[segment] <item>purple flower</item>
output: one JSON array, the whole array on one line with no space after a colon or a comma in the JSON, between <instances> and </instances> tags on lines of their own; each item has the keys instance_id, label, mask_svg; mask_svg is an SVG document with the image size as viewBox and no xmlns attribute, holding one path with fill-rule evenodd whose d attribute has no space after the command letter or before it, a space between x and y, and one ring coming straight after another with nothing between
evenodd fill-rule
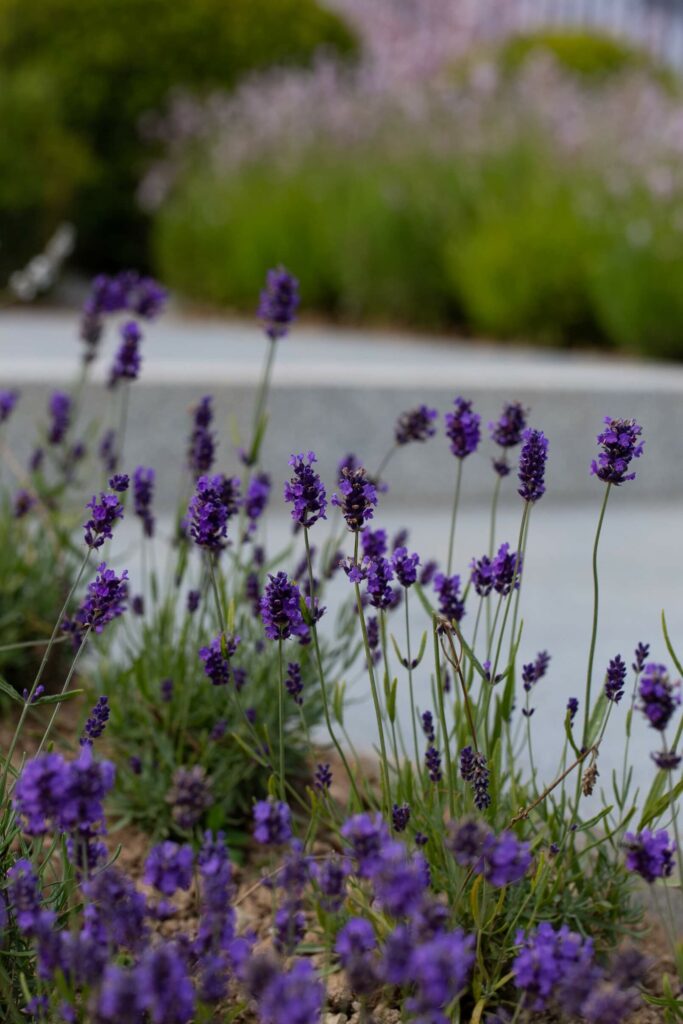
<instances>
[{"instance_id":1,"label":"purple flower","mask_svg":"<svg viewBox=\"0 0 683 1024\"><path fill-rule=\"evenodd\" d=\"M626 851L626 866L628 870L636 872L650 884L658 878L668 877L673 873L675 848L666 830L662 829L654 833L647 828L635 834L628 831L624 837L623 845Z\"/></svg>"},{"instance_id":2,"label":"purple flower","mask_svg":"<svg viewBox=\"0 0 683 1024\"><path fill-rule=\"evenodd\" d=\"M394 572L401 585L406 589L416 582L417 578L417 569L420 562L419 554L414 553L409 556L406 547L397 547L394 551L392 560Z\"/></svg>"},{"instance_id":3,"label":"purple flower","mask_svg":"<svg viewBox=\"0 0 683 1024\"><path fill-rule=\"evenodd\" d=\"M15 407L19 398L19 392L15 390L0 390L0 424L6 422L9 418Z\"/></svg>"},{"instance_id":4,"label":"purple flower","mask_svg":"<svg viewBox=\"0 0 683 1024\"><path fill-rule=\"evenodd\" d=\"M523 558L521 552L511 552L509 543L504 543L500 547L492 562L493 582L493 587L498 594L505 596L509 594L512 589L519 589Z\"/></svg>"},{"instance_id":5,"label":"purple flower","mask_svg":"<svg viewBox=\"0 0 683 1024\"><path fill-rule=\"evenodd\" d=\"M579 703L578 699L574 697L569 697L567 704L567 710L569 717L569 722L570 728L573 724L579 708Z\"/></svg>"},{"instance_id":6,"label":"purple flower","mask_svg":"<svg viewBox=\"0 0 683 1024\"><path fill-rule=\"evenodd\" d=\"M336 857L327 857L321 864L312 866L313 875L322 896L321 905L328 912L336 912L341 908L346 894L346 880L350 872L349 864L346 860Z\"/></svg>"},{"instance_id":7,"label":"purple flower","mask_svg":"<svg viewBox=\"0 0 683 1024\"><path fill-rule=\"evenodd\" d=\"M194 858L192 848L188 845L181 845L168 840L154 846L147 857L144 868L143 880L166 896L171 896L179 889L188 890L192 880Z\"/></svg>"},{"instance_id":8,"label":"purple flower","mask_svg":"<svg viewBox=\"0 0 683 1024\"><path fill-rule=\"evenodd\" d=\"M439 572L434 578L434 587L439 600L439 610L441 615L450 621L460 622L465 613L465 605L459 595L460 587L460 577L456 575L448 576Z\"/></svg>"},{"instance_id":9,"label":"purple flower","mask_svg":"<svg viewBox=\"0 0 683 1024\"><path fill-rule=\"evenodd\" d=\"M88 629L100 634L107 624L124 613L128 594L128 574L126 569L118 578L115 571L107 568L106 563L102 562L98 567L96 579L88 585L87 595L79 609L71 620L65 620L62 625L62 629L73 634L76 640L80 640Z\"/></svg>"},{"instance_id":10,"label":"purple flower","mask_svg":"<svg viewBox=\"0 0 683 1024\"><path fill-rule=\"evenodd\" d=\"M610 661L607 669L604 689L606 698L615 703L619 703L623 695L627 669L625 664L621 657L617 654L615 658Z\"/></svg>"},{"instance_id":11,"label":"purple flower","mask_svg":"<svg viewBox=\"0 0 683 1024\"><path fill-rule=\"evenodd\" d=\"M471 747L467 746L460 752L460 770L463 780L472 784L475 806L480 810L486 809L491 803L491 797L489 793L489 773L486 756L481 753L473 751Z\"/></svg>"},{"instance_id":12,"label":"purple flower","mask_svg":"<svg viewBox=\"0 0 683 1024\"><path fill-rule=\"evenodd\" d=\"M374 530L370 527L365 527L361 533L361 544L363 557L369 559L375 559L380 558L386 555L388 549L387 534L384 529L378 529Z\"/></svg>"},{"instance_id":13,"label":"purple flower","mask_svg":"<svg viewBox=\"0 0 683 1024\"><path fill-rule=\"evenodd\" d=\"M400 833L405 831L410 820L411 810L409 805L406 803L400 805L394 803L392 811L392 825L395 832Z\"/></svg>"},{"instance_id":14,"label":"purple flower","mask_svg":"<svg viewBox=\"0 0 683 1024\"><path fill-rule=\"evenodd\" d=\"M229 478L220 473L213 476L201 476L197 481L195 494L190 501L188 509L189 532L197 545L213 552L219 552L225 545L228 521L239 509L239 479Z\"/></svg>"},{"instance_id":15,"label":"purple flower","mask_svg":"<svg viewBox=\"0 0 683 1024\"><path fill-rule=\"evenodd\" d=\"M391 563L382 556L369 562L366 575L368 596L371 605L379 609L386 609L393 606L394 594L390 582L395 577Z\"/></svg>"},{"instance_id":16,"label":"purple flower","mask_svg":"<svg viewBox=\"0 0 683 1024\"><path fill-rule=\"evenodd\" d=\"M591 465L591 473L606 483L618 486L627 481L635 478L635 472L627 473L631 461L643 455L643 443L638 440L642 432L642 427L633 420L612 419L608 415L603 421L608 427L598 435L597 440L603 449Z\"/></svg>"},{"instance_id":17,"label":"purple flower","mask_svg":"<svg viewBox=\"0 0 683 1024\"><path fill-rule=\"evenodd\" d=\"M188 1024L194 1016L194 989L188 971L188 967L185 957L177 946L168 942L147 949L143 956L137 969L140 1000L154 1024Z\"/></svg>"},{"instance_id":18,"label":"purple flower","mask_svg":"<svg viewBox=\"0 0 683 1024\"><path fill-rule=\"evenodd\" d=\"M195 479L210 472L215 456L215 435L209 428L213 420L212 397L208 395L203 397L193 411L193 429L190 435L187 454L188 464Z\"/></svg>"},{"instance_id":19,"label":"purple flower","mask_svg":"<svg viewBox=\"0 0 683 1024\"><path fill-rule=\"evenodd\" d=\"M268 337L273 341L280 339L288 333L290 325L294 320L299 304L299 282L281 266L268 271L265 288L261 292L258 310L258 316L263 323L264 329Z\"/></svg>"},{"instance_id":20,"label":"purple flower","mask_svg":"<svg viewBox=\"0 0 683 1024\"><path fill-rule=\"evenodd\" d=\"M301 674L301 668L299 664L295 662L288 663L285 679L285 688L296 704L301 705L303 704L302 694L303 690L303 684Z\"/></svg>"},{"instance_id":21,"label":"purple flower","mask_svg":"<svg viewBox=\"0 0 683 1024\"><path fill-rule=\"evenodd\" d=\"M373 876L375 897L380 907L387 913L394 917L412 916L417 910L423 899L425 890L430 882L429 867L421 854L408 855L406 848L401 842L389 842L384 846L378 867Z\"/></svg>"},{"instance_id":22,"label":"purple flower","mask_svg":"<svg viewBox=\"0 0 683 1024\"><path fill-rule=\"evenodd\" d=\"M425 755L425 765L430 779L433 783L437 783L442 780L443 776L441 768L441 756L436 747L430 745L427 749Z\"/></svg>"},{"instance_id":23,"label":"purple flower","mask_svg":"<svg viewBox=\"0 0 683 1024\"><path fill-rule=\"evenodd\" d=\"M9 881L8 892L10 906L15 916L17 925L22 933L30 935L36 931L41 915L41 896L38 878L29 860L22 858L17 860L7 872L7 877Z\"/></svg>"},{"instance_id":24,"label":"purple flower","mask_svg":"<svg viewBox=\"0 0 683 1024\"><path fill-rule=\"evenodd\" d=\"M314 775L314 783L315 787L322 792L328 792L331 786L333 779L330 763L319 763L316 767Z\"/></svg>"},{"instance_id":25,"label":"purple flower","mask_svg":"<svg viewBox=\"0 0 683 1024\"><path fill-rule=\"evenodd\" d=\"M549 443L542 431L531 429L526 429L523 434L523 445L519 460L518 477L520 484L518 492L524 500L533 503L539 500L545 492L545 464L547 460Z\"/></svg>"},{"instance_id":26,"label":"purple flower","mask_svg":"<svg viewBox=\"0 0 683 1024\"><path fill-rule=\"evenodd\" d=\"M319 1024L325 997L325 990L309 961L297 960L289 971L277 971L257 994L260 1017L264 1024Z\"/></svg>"},{"instance_id":27,"label":"purple flower","mask_svg":"<svg viewBox=\"0 0 683 1024\"><path fill-rule=\"evenodd\" d=\"M428 586L432 581L438 568L438 563L434 560L429 560L423 567L420 576L420 584L424 587Z\"/></svg>"},{"instance_id":28,"label":"purple flower","mask_svg":"<svg viewBox=\"0 0 683 1024\"><path fill-rule=\"evenodd\" d=\"M371 877L378 867L381 859L381 851L390 838L387 827L379 813L362 813L354 816L346 821L341 830L342 836L349 842L354 857L358 866L358 874L362 877Z\"/></svg>"},{"instance_id":29,"label":"purple flower","mask_svg":"<svg viewBox=\"0 0 683 1024\"><path fill-rule=\"evenodd\" d=\"M291 955L304 938L306 929L306 919L297 901L287 901L275 912L274 923L274 934L273 939L276 950L285 955Z\"/></svg>"},{"instance_id":30,"label":"purple flower","mask_svg":"<svg viewBox=\"0 0 683 1024\"><path fill-rule=\"evenodd\" d=\"M203 661L205 674L211 681L214 686L230 684L231 670L230 662L235 653L240 642L240 637L236 635L227 635L222 633L213 639L207 647L202 647L199 651L199 657Z\"/></svg>"},{"instance_id":31,"label":"purple flower","mask_svg":"<svg viewBox=\"0 0 683 1024\"><path fill-rule=\"evenodd\" d=\"M436 427L432 425L438 417L437 409L431 409L424 405L420 406L401 414L397 421L394 434L396 445L403 446L412 442L423 443L436 434Z\"/></svg>"},{"instance_id":32,"label":"purple flower","mask_svg":"<svg viewBox=\"0 0 683 1024\"><path fill-rule=\"evenodd\" d=\"M412 977L415 983L415 995L406 1004L411 1013L424 1014L424 1021L438 1021L446 1017L434 1015L447 1007L465 987L475 959L475 941L473 936L467 936L462 930L441 934L415 948L412 960Z\"/></svg>"},{"instance_id":33,"label":"purple flower","mask_svg":"<svg viewBox=\"0 0 683 1024\"><path fill-rule=\"evenodd\" d=\"M523 665L522 674L523 686L526 692L529 692L536 683L546 675L550 661L550 656L547 651L542 651L537 654L535 661Z\"/></svg>"},{"instance_id":34,"label":"purple flower","mask_svg":"<svg viewBox=\"0 0 683 1024\"><path fill-rule=\"evenodd\" d=\"M471 454L477 449L480 439L480 416L472 411L472 402L459 397L454 400L455 411L445 413L446 435L450 441L451 453L458 458L463 459Z\"/></svg>"},{"instance_id":35,"label":"purple flower","mask_svg":"<svg viewBox=\"0 0 683 1024\"><path fill-rule=\"evenodd\" d=\"M114 782L114 766L106 761L94 762L91 747L86 745L76 760L67 763L59 754L43 754L26 762L15 788L13 800L17 812L23 820L25 831L30 835L41 835L49 830L90 833L104 824L103 800Z\"/></svg>"},{"instance_id":36,"label":"purple flower","mask_svg":"<svg viewBox=\"0 0 683 1024\"><path fill-rule=\"evenodd\" d=\"M483 875L488 882L495 887L499 887L519 881L526 873L531 863L531 856L528 843L518 841L511 832L503 831L497 836L491 833L484 842L481 861L475 866L475 871Z\"/></svg>"},{"instance_id":37,"label":"purple flower","mask_svg":"<svg viewBox=\"0 0 683 1024\"><path fill-rule=\"evenodd\" d=\"M122 1020L126 1020L127 1024L142 1024L144 1011L139 990L138 975L134 969L125 969L114 964L108 964L105 969L100 989L97 1006L97 1018L110 1024L117 1024Z\"/></svg>"},{"instance_id":38,"label":"purple flower","mask_svg":"<svg viewBox=\"0 0 683 1024\"><path fill-rule=\"evenodd\" d=\"M332 504L340 508L350 531L357 533L363 528L363 524L372 519L377 502L377 493L374 484L370 482L363 466L350 470L344 466L339 481L339 489L342 494L334 494L331 499Z\"/></svg>"},{"instance_id":39,"label":"purple flower","mask_svg":"<svg viewBox=\"0 0 683 1024\"><path fill-rule=\"evenodd\" d=\"M643 669L650 651L650 646L639 641L634 653L634 661L632 665L632 669L637 675L641 673Z\"/></svg>"},{"instance_id":40,"label":"purple flower","mask_svg":"<svg viewBox=\"0 0 683 1024\"><path fill-rule=\"evenodd\" d=\"M29 512L37 503L37 498L25 489L21 488L15 493L13 504L13 514L16 519L20 519L26 516Z\"/></svg>"},{"instance_id":41,"label":"purple flower","mask_svg":"<svg viewBox=\"0 0 683 1024\"><path fill-rule=\"evenodd\" d=\"M486 554L479 559L473 559L470 564L470 579L475 591L480 597L487 597L493 588L494 580L494 575L493 564L490 558Z\"/></svg>"},{"instance_id":42,"label":"purple flower","mask_svg":"<svg viewBox=\"0 0 683 1024\"><path fill-rule=\"evenodd\" d=\"M581 1006L582 1017L590 1024L621 1024L637 1010L641 1004L641 998L637 990L632 988L625 990L610 982L600 982L590 993Z\"/></svg>"},{"instance_id":43,"label":"purple flower","mask_svg":"<svg viewBox=\"0 0 683 1024\"><path fill-rule=\"evenodd\" d=\"M252 530L254 529L258 520L263 514L266 508L270 496L271 486L271 481L269 475L265 473L257 473L250 481L247 490L246 496L244 500L245 510Z\"/></svg>"},{"instance_id":44,"label":"purple flower","mask_svg":"<svg viewBox=\"0 0 683 1024\"><path fill-rule=\"evenodd\" d=\"M201 591L193 589L187 592L187 610L190 615L196 612L199 606L201 598Z\"/></svg>"},{"instance_id":45,"label":"purple flower","mask_svg":"<svg viewBox=\"0 0 683 1024\"><path fill-rule=\"evenodd\" d=\"M421 725L424 733L427 739L430 744L434 743L435 739L435 729L432 711L426 710L421 717Z\"/></svg>"},{"instance_id":46,"label":"purple flower","mask_svg":"<svg viewBox=\"0 0 683 1024\"><path fill-rule=\"evenodd\" d=\"M153 469L140 466L135 469L133 477L134 512L142 521L145 536L151 538L154 534L154 519L151 509L154 491L155 473Z\"/></svg>"},{"instance_id":47,"label":"purple flower","mask_svg":"<svg viewBox=\"0 0 683 1024\"><path fill-rule=\"evenodd\" d=\"M570 978L577 978L582 971L592 980L592 962L593 954L591 941L583 939L564 925L556 932L548 922L542 922L526 936L521 932L517 933L516 944L522 947L513 962L512 969L515 986L525 994L525 1002L534 1010L542 1010L557 993L558 988Z\"/></svg>"},{"instance_id":48,"label":"purple flower","mask_svg":"<svg viewBox=\"0 0 683 1024\"><path fill-rule=\"evenodd\" d=\"M639 684L640 709L644 714L652 727L660 731L665 730L676 708L681 702L679 682L673 683L664 664L649 663L644 668Z\"/></svg>"},{"instance_id":49,"label":"purple flower","mask_svg":"<svg viewBox=\"0 0 683 1024\"><path fill-rule=\"evenodd\" d=\"M207 830L197 861L202 882L202 890L200 924L194 946L195 953L200 956L205 956L211 952L216 954L229 952L234 939L235 925L235 912L231 906L232 887L232 870L222 832L215 837Z\"/></svg>"},{"instance_id":50,"label":"purple flower","mask_svg":"<svg viewBox=\"0 0 683 1024\"><path fill-rule=\"evenodd\" d=\"M373 928L370 922L366 919L357 917L350 919L338 933L335 943L335 951L339 957L342 966L346 967L352 958L366 954L374 950L377 944Z\"/></svg>"},{"instance_id":51,"label":"purple flower","mask_svg":"<svg viewBox=\"0 0 683 1024\"><path fill-rule=\"evenodd\" d=\"M105 729L110 716L110 710L107 695L102 695L98 699L91 712L89 717L86 722L82 735L79 742L81 746L88 745L92 745L93 741L101 736Z\"/></svg>"},{"instance_id":52,"label":"purple flower","mask_svg":"<svg viewBox=\"0 0 683 1024\"><path fill-rule=\"evenodd\" d=\"M86 545L92 549L96 549L102 546L106 540L113 537L113 527L116 521L123 517L123 506L115 493L108 494L100 493L99 503L95 496L85 506L91 510L91 518L83 525L85 532L84 537Z\"/></svg>"},{"instance_id":53,"label":"purple flower","mask_svg":"<svg viewBox=\"0 0 683 1024\"><path fill-rule=\"evenodd\" d=\"M205 769L200 765L195 765L190 768L178 767L173 775L172 784L166 799L172 808L172 816L174 821L181 829L190 830L200 821L205 811L211 807L213 802L209 782L207 778Z\"/></svg>"},{"instance_id":54,"label":"purple flower","mask_svg":"<svg viewBox=\"0 0 683 1024\"><path fill-rule=\"evenodd\" d=\"M121 380L133 381L138 378L141 366L141 357L139 347L143 334L135 321L128 321L122 326L120 331L122 340L110 371L109 382L109 387L114 387Z\"/></svg>"},{"instance_id":55,"label":"purple flower","mask_svg":"<svg viewBox=\"0 0 683 1024\"><path fill-rule=\"evenodd\" d=\"M127 491L129 486L130 480L129 476L126 474L115 474L109 479L108 483L111 490L117 493L123 493Z\"/></svg>"},{"instance_id":56,"label":"purple flower","mask_svg":"<svg viewBox=\"0 0 683 1024\"><path fill-rule=\"evenodd\" d=\"M52 445L60 444L63 440L71 424L72 402L71 398L68 394L57 391L52 394L49 404L49 411L51 419L51 424L48 433L48 442Z\"/></svg>"},{"instance_id":57,"label":"purple flower","mask_svg":"<svg viewBox=\"0 0 683 1024\"><path fill-rule=\"evenodd\" d=\"M683 758L674 751L668 751L664 750L655 752L650 755L658 768L664 771L675 771L679 766Z\"/></svg>"},{"instance_id":58,"label":"purple flower","mask_svg":"<svg viewBox=\"0 0 683 1024\"><path fill-rule=\"evenodd\" d=\"M312 526L320 519L326 519L327 498L325 488L320 477L312 467L317 460L315 453L310 450L305 457L303 454L292 455L289 460L289 464L293 469L293 477L284 485L284 499L293 506L291 513L291 518L301 526L307 528Z\"/></svg>"},{"instance_id":59,"label":"purple flower","mask_svg":"<svg viewBox=\"0 0 683 1024\"><path fill-rule=\"evenodd\" d=\"M523 433L526 427L526 419L528 412L520 402L513 402L505 404L498 420L489 424L490 435L493 442L504 449L515 447L521 443Z\"/></svg>"},{"instance_id":60,"label":"purple flower","mask_svg":"<svg viewBox=\"0 0 683 1024\"><path fill-rule=\"evenodd\" d=\"M301 635L304 625L300 605L300 593L298 587L290 581L285 572L279 572L275 575L269 574L268 579L260 606L261 615L267 637L274 640L282 640L287 639L293 635Z\"/></svg>"},{"instance_id":61,"label":"purple flower","mask_svg":"<svg viewBox=\"0 0 683 1024\"><path fill-rule=\"evenodd\" d=\"M291 820L291 812L286 803L272 800L258 801L253 808L254 826L253 836L257 842L266 845L280 845L289 841L292 835Z\"/></svg>"}]
</instances>

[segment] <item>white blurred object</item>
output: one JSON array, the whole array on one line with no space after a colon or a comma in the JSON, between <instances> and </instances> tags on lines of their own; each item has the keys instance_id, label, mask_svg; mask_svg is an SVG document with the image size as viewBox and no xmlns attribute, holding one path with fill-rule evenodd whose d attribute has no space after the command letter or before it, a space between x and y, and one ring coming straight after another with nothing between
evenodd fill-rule
<instances>
[{"instance_id":1,"label":"white blurred object","mask_svg":"<svg viewBox=\"0 0 683 1024\"><path fill-rule=\"evenodd\" d=\"M53 285L58 276L64 262L73 251L75 242L75 227L68 222L59 226L46 245L44 251L33 257L23 269L13 272L9 278L8 285L13 294L22 302L30 302Z\"/></svg>"}]
</instances>

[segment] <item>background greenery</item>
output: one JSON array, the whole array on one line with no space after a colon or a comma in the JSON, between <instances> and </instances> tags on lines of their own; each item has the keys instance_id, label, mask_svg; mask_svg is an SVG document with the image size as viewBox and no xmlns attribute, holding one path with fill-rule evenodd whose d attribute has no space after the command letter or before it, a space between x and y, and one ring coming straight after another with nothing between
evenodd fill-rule
<instances>
[{"instance_id":1,"label":"background greenery","mask_svg":"<svg viewBox=\"0 0 683 1024\"><path fill-rule=\"evenodd\" d=\"M229 88L247 72L277 64L308 63L321 44L342 54L354 50L353 36L341 21L312 0L194 0L190 3L161 0L0 0L0 111L3 129L0 145L0 221L3 225L0 258L3 271L11 270L42 247L57 222L65 217L75 222L78 232L78 257L81 264L96 271L146 263L146 219L135 203L135 191L148 154L139 134L139 118L145 112L162 106L171 88L185 86L201 91L216 87Z\"/></svg>"}]
</instances>

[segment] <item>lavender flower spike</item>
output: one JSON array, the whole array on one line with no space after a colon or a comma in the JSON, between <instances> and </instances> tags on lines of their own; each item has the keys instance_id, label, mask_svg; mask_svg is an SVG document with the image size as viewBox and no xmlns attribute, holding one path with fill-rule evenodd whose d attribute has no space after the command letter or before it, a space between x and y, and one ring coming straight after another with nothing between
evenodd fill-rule
<instances>
[{"instance_id":1,"label":"lavender flower spike","mask_svg":"<svg viewBox=\"0 0 683 1024\"><path fill-rule=\"evenodd\" d=\"M617 486L635 478L635 472L627 473L632 460L643 455L643 443L638 440L642 432L642 427L633 420L613 419L607 415L604 421L607 427L598 435L597 440L603 449L591 465L591 474L596 476L604 482Z\"/></svg>"},{"instance_id":2,"label":"lavender flower spike","mask_svg":"<svg viewBox=\"0 0 683 1024\"><path fill-rule=\"evenodd\" d=\"M377 502L377 493L374 484L368 479L366 471L362 466L351 470L344 465L341 472L339 483L340 494L334 494L331 500L332 504L340 508L350 531L357 533L363 528L364 523L372 519Z\"/></svg>"},{"instance_id":3,"label":"lavender flower spike","mask_svg":"<svg viewBox=\"0 0 683 1024\"><path fill-rule=\"evenodd\" d=\"M263 323L266 334L273 341L278 340L286 335L293 320L299 305L299 284L296 278L287 272L283 266L268 271L265 286L261 293L258 311L258 315Z\"/></svg>"},{"instance_id":4,"label":"lavender flower spike","mask_svg":"<svg viewBox=\"0 0 683 1024\"><path fill-rule=\"evenodd\" d=\"M446 435L449 439L452 454L458 458L463 459L474 452L478 447L480 439L480 416L472 411L472 402L458 396L454 401L455 411L446 413L445 417Z\"/></svg>"},{"instance_id":5,"label":"lavender flower spike","mask_svg":"<svg viewBox=\"0 0 683 1024\"><path fill-rule=\"evenodd\" d=\"M308 528L315 524L318 520L326 518L327 501L325 488L320 477L312 467L317 460L315 453L309 450L306 457L302 454L292 455L288 464L293 467L293 477L284 485L284 499L293 506L291 513L292 519L303 527Z\"/></svg>"},{"instance_id":6,"label":"lavender flower spike","mask_svg":"<svg viewBox=\"0 0 683 1024\"><path fill-rule=\"evenodd\" d=\"M519 462L518 476L520 484L518 492L525 501L534 503L540 499L545 492L545 464L547 460L549 443L543 432L535 429L527 429L523 435L523 444Z\"/></svg>"}]
</instances>

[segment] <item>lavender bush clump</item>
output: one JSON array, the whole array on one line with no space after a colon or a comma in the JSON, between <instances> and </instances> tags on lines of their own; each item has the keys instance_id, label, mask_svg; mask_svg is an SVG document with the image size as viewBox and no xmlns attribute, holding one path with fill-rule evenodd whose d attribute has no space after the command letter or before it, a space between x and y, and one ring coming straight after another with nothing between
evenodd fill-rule
<instances>
[{"instance_id":1,"label":"lavender bush clump","mask_svg":"<svg viewBox=\"0 0 683 1024\"><path fill-rule=\"evenodd\" d=\"M521 525L517 544L500 543L493 514L466 580L455 570L468 562L453 544L463 461L479 449L480 419L462 399L447 424L456 464L456 490L447 564L408 550L408 532L368 526L377 513L377 486L356 460L344 460L338 491L328 506L326 481L336 475L312 454L294 455L280 510L290 512L295 525L289 552L274 556L262 531L271 480L261 461L266 385L258 395L253 437L240 444L240 477L209 472L217 449L210 396L194 407L179 489L177 531L164 550L168 571L157 572L151 468L127 474L107 469L111 490L90 501L85 548L55 611L52 637L31 686L0 686L18 725L1 764L0 874L1 983L13 1019L188 1022L249 1012L259 1024L321 1024L339 1009L337 989L344 987L362 1018L386 1010L410 1024L445 1024L450 1020L521 1021L538 1011L569 1020L624 1022L646 1000L672 1016L680 1011L681 952L672 934L673 963L656 994L647 990L639 957L614 953L624 935L635 933L642 911L632 895L638 882L673 888L681 864L677 808L681 734L679 684L644 643L636 646L630 690L624 658L614 657L594 698L591 687L597 632L597 584L587 680L582 698L559 696L555 771L538 766L530 694L549 671L548 651L522 661L531 508L544 493L548 445L542 432L526 429L527 409L511 401L490 430L504 457L520 442ZM164 301L155 288L100 282L87 327L93 340L108 311L151 313ZM271 275L261 309L270 342L264 382L296 309L294 286ZM107 835L108 812L153 834L133 880L112 860L116 839ZM372 700L379 762L370 772L357 750L346 698ZM99 688L79 719L72 758L51 748L52 727L64 701L78 702L94 680ZM114 529L128 500L142 524L132 585L119 566ZM391 452L433 436L435 411L423 405L400 417ZM611 472L628 480L641 434L624 429L603 441ZM652 735L659 737L649 790L627 755L631 731ZM603 770L607 727L626 731L623 772ZM55 687L45 665L53 649L72 636L67 667ZM49 509L63 537L69 537L67 497ZM353 585L325 594L325 583L340 563ZM251 897L260 886L264 920L252 921ZM31 505L15 530L43 524ZM92 578L92 550L113 543ZM61 440L80 427L77 402ZM37 507L49 496L35 475ZM133 585L136 616L123 617ZM664 636L671 663L680 664L668 633ZM110 397L124 413L125 387ZM586 714L582 736L574 720L580 709ZM318 739L323 719L331 742Z\"/></svg>"}]
</instances>

